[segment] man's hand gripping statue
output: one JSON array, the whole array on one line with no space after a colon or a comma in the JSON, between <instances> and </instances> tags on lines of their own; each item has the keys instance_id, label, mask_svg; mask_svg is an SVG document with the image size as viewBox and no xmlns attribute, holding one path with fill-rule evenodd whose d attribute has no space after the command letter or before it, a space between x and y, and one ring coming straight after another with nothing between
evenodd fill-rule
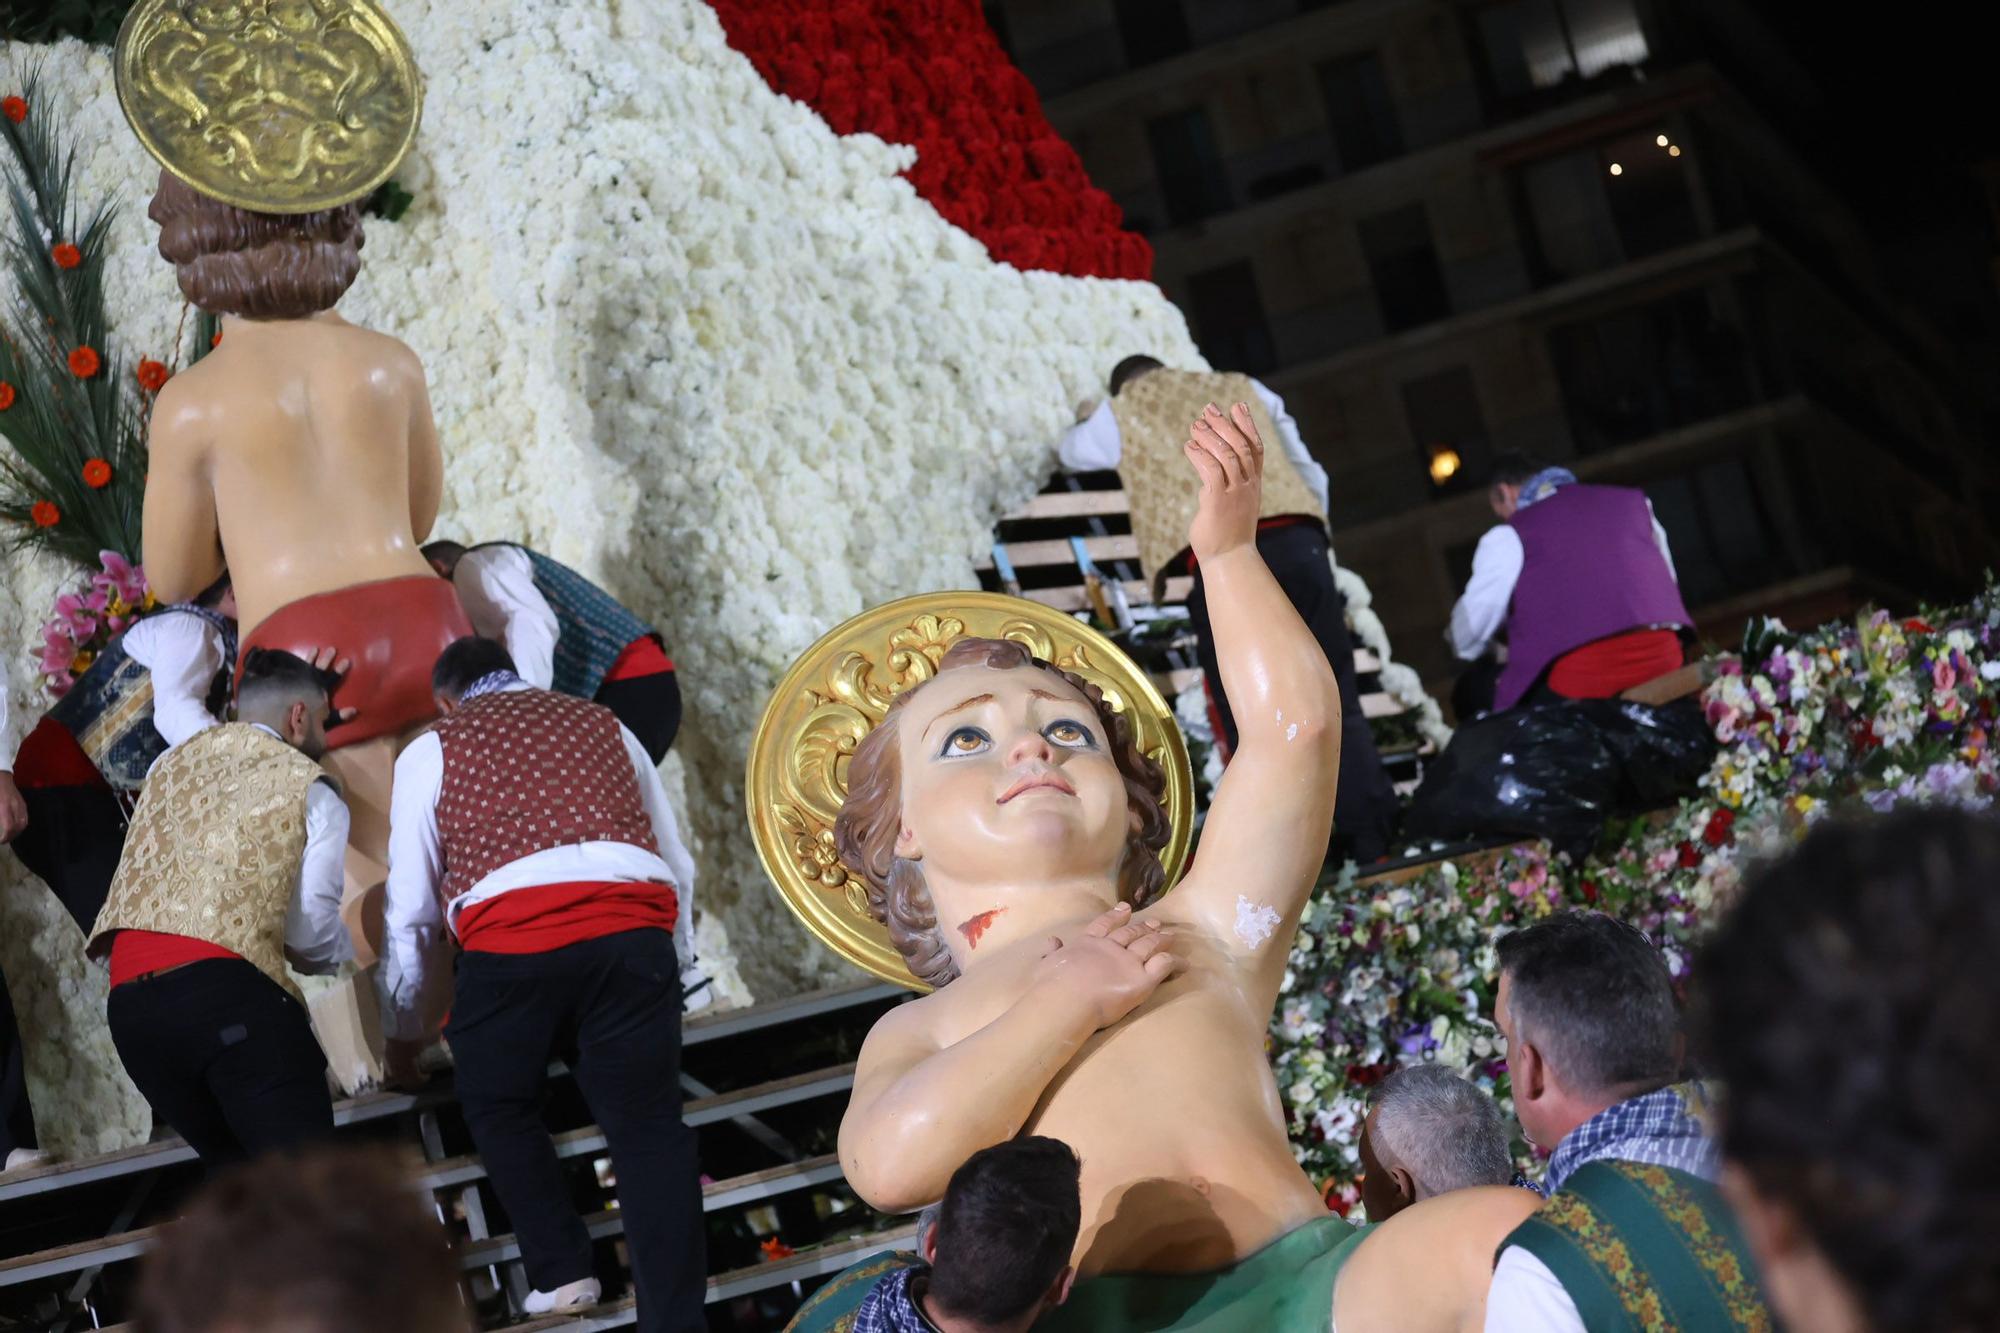
<instances>
[{"instance_id":1,"label":"man's hand gripping statue","mask_svg":"<svg viewBox=\"0 0 2000 1333\"><path fill-rule=\"evenodd\" d=\"M1189 541L1209 583L1225 684L1243 719L1243 742L1212 803L1197 860L1181 885L1161 900L1162 776L1094 689L1004 643L980 639L954 644L933 680L905 694L855 754L836 834L846 863L864 872L873 905L915 973L939 989L881 1019L863 1049L839 1147L849 1181L874 1206L905 1212L939 1199L951 1172L973 1152L1025 1132L1061 1137L1082 1157L1083 1224L1075 1257L1082 1275L1210 1272L1235 1265L1328 1212L1292 1157L1263 1043L1294 930L1324 857L1334 800L1341 718L1334 678L1323 655L1254 548L1264 445L1243 405L1226 414L1210 406L1184 446L1204 485Z\"/></svg>"}]
</instances>

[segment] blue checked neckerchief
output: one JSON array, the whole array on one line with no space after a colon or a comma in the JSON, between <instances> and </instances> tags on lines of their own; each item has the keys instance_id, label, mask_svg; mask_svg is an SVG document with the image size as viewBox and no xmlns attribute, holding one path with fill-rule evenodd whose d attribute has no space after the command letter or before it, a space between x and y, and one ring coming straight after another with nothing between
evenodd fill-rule
<instances>
[{"instance_id":1,"label":"blue checked neckerchief","mask_svg":"<svg viewBox=\"0 0 2000 1333\"><path fill-rule=\"evenodd\" d=\"M486 674L476 680L462 692L460 699L461 704L468 703L482 696L500 692L523 683L520 677L512 671L498 670Z\"/></svg>"},{"instance_id":2,"label":"blue checked neckerchief","mask_svg":"<svg viewBox=\"0 0 2000 1333\"><path fill-rule=\"evenodd\" d=\"M1606 1158L1674 1168L1713 1182L1719 1173L1719 1155L1706 1122L1712 1115L1712 1099L1700 1082L1686 1082L1626 1100L1604 1110L1565 1136L1552 1155L1545 1177L1544 1191L1552 1196L1575 1171L1590 1162Z\"/></svg>"},{"instance_id":3,"label":"blue checked neckerchief","mask_svg":"<svg viewBox=\"0 0 2000 1333\"><path fill-rule=\"evenodd\" d=\"M856 1311L850 1333L936 1333L936 1327L922 1313L910 1291L910 1283L914 1277L927 1274L927 1268L903 1268L890 1273L875 1284Z\"/></svg>"},{"instance_id":4,"label":"blue checked neckerchief","mask_svg":"<svg viewBox=\"0 0 2000 1333\"><path fill-rule=\"evenodd\" d=\"M1560 467L1548 467L1534 474L1521 485L1517 502L1517 508L1525 508L1552 495L1562 486L1576 483L1576 477L1570 470Z\"/></svg>"}]
</instances>

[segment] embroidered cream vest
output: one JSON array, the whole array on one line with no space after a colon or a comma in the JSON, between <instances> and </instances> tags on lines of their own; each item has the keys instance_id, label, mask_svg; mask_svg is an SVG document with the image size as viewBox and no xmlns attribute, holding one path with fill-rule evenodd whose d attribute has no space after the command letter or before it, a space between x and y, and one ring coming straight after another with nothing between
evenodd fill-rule
<instances>
[{"instance_id":1,"label":"embroidered cream vest","mask_svg":"<svg viewBox=\"0 0 2000 1333\"><path fill-rule=\"evenodd\" d=\"M230 723L204 730L163 756L149 774L134 813L107 901L93 928L89 951L95 957L108 953L112 933L128 929L183 935L216 944L240 955L294 995L300 995L284 965L284 927L306 847L306 799L312 783L325 775L316 762L268 732L247 723Z\"/></svg>"},{"instance_id":2,"label":"embroidered cream vest","mask_svg":"<svg viewBox=\"0 0 2000 1333\"><path fill-rule=\"evenodd\" d=\"M1227 413L1234 402L1246 403L1265 447L1261 516L1306 515L1325 521L1326 515L1281 446L1275 426L1248 375L1230 373L1192 372L1158 369L1128 383L1110 402L1121 435L1121 459L1118 470L1125 486L1144 576L1155 586L1187 547L1187 533L1198 506L1201 479L1182 451L1193 423L1211 401Z\"/></svg>"}]
</instances>

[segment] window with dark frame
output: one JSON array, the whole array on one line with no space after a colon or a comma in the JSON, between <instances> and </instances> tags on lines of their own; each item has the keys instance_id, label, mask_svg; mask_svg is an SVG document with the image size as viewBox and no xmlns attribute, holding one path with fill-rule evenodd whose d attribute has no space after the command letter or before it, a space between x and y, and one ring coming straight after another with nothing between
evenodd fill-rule
<instances>
[{"instance_id":1,"label":"window with dark frame","mask_svg":"<svg viewBox=\"0 0 2000 1333\"><path fill-rule=\"evenodd\" d=\"M1187 277L1187 312L1203 354L1215 367L1254 375L1268 373L1277 367L1275 348L1251 261L1243 260L1196 273Z\"/></svg>"},{"instance_id":2,"label":"window with dark frame","mask_svg":"<svg viewBox=\"0 0 2000 1333\"><path fill-rule=\"evenodd\" d=\"M1476 23L1488 78L1501 101L1518 103L1573 79L1589 80L1610 69L1644 64L1651 52L1633 0L1505 0L1479 8Z\"/></svg>"},{"instance_id":3,"label":"window with dark frame","mask_svg":"<svg viewBox=\"0 0 2000 1333\"><path fill-rule=\"evenodd\" d=\"M1406 418L1434 498L1483 489L1491 476L1493 450L1470 369L1459 365L1406 382L1401 390Z\"/></svg>"},{"instance_id":4,"label":"window with dark frame","mask_svg":"<svg viewBox=\"0 0 2000 1333\"><path fill-rule=\"evenodd\" d=\"M1170 223L1177 225L1228 211L1233 204L1227 175L1206 109L1198 106L1151 119L1146 126L1156 174Z\"/></svg>"},{"instance_id":5,"label":"window with dark frame","mask_svg":"<svg viewBox=\"0 0 2000 1333\"><path fill-rule=\"evenodd\" d=\"M1122 42L1129 68L1137 68L1162 61L1190 50L1192 46L1191 32L1180 0L1114 0L1114 17Z\"/></svg>"},{"instance_id":6,"label":"window with dark frame","mask_svg":"<svg viewBox=\"0 0 2000 1333\"><path fill-rule=\"evenodd\" d=\"M1399 155L1405 150L1400 123L1378 56L1373 52L1365 52L1321 64L1317 73L1341 171L1352 172Z\"/></svg>"},{"instance_id":7,"label":"window with dark frame","mask_svg":"<svg viewBox=\"0 0 2000 1333\"><path fill-rule=\"evenodd\" d=\"M1359 221L1358 230L1362 249L1371 274L1385 331L1393 333L1437 320L1451 313L1451 307L1432 239L1427 213L1422 202Z\"/></svg>"}]
</instances>

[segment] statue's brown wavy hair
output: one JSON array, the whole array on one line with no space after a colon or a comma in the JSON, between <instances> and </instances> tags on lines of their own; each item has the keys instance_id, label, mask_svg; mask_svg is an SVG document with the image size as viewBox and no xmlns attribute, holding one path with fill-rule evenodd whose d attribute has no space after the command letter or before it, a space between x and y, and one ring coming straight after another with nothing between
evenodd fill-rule
<instances>
[{"instance_id":1,"label":"statue's brown wavy hair","mask_svg":"<svg viewBox=\"0 0 2000 1333\"><path fill-rule=\"evenodd\" d=\"M161 227L159 253L176 267L178 284L185 297L205 312L263 320L301 319L332 308L358 276L363 235L358 204L294 215L267 214L238 208L202 194L163 169L147 217Z\"/></svg>"},{"instance_id":2,"label":"statue's brown wavy hair","mask_svg":"<svg viewBox=\"0 0 2000 1333\"><path fill-rule=\"evenodd\" d=\"M844 864L862 877L872 915L888 926L890 937L915 977L936 988L959 975L918 862L896 856L895 848L903 820L898 735L899 711L932 681L899 694L881 722L861 742L849 764L847 793L834 827L835 844ZM1015 641L969 638L954 643L941 658L936 679L955 668L980 666L1002 670L1033 667L1059 679L1088 699L1108 739L1107 748L1124 780L1130 816L1126 851L1119 869L1118 897L1138 909L1155 900L1165 885L1165 871L1158 854L1172 833L1162 802L1165 772L1139 748L1129 720L1106 704L1099 687L1036 657Z\"/></svg>"}]
</instances>

